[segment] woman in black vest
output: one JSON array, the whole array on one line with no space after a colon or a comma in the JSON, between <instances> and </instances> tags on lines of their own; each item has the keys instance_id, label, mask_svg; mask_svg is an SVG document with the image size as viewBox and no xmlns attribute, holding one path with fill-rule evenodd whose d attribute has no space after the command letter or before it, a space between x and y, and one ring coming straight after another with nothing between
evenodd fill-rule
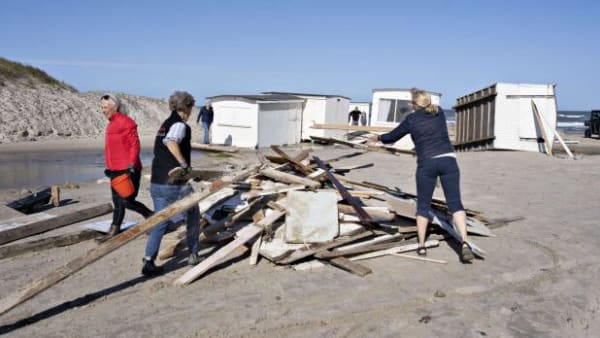
<instances>
[{"instance_id":1,"label":"woman in black vest","mask_svg":"<svg viewBox=\"0 0 600 338\"><path fill-rule=\"evenodd\" d=\"M169 183L169 172L176 168L180 168L185 172L190 171L191 143L191 127L186 123L190 116L195 103L194 98L187 92L177 91L169 97L170 116L162 124L155 138L150 191L153 200L155 212L160 211L176 201L193 193L193 188L184 180ZM173 219L159 225L151 231L146 247L143 262L142 274L149 276L162 273L162 267L157 267L154 263L158 253L162 237ZM188 264L195 265L200 261L197 255L199 244L199 232L200 212L197 205L183 213L186 219L187 229L187 242L189 253Z\"/></svg>"}]
</instances>

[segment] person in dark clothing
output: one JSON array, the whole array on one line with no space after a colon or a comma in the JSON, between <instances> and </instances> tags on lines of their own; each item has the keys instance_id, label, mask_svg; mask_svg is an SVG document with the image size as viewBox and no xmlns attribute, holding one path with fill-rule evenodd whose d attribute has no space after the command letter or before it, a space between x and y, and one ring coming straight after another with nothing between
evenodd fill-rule
<instances>
[{"instance_id":1,"label":"person in dark clothing","mask_svg":"<svg viewBox=\"0 0 600 338\"><path fill-rule=\"evenodd\" d=\"M349 111L349 125L359 125L359 122L361 118L362 113L359 109L357 105L350 113Z\"/></svg>"},{"instance_id":2,"label":"person in dark clothing","mask_svg":"<svg viewBox=\"0 0 600 338\"><path fill-rule=\"evenodd\" d=\"M138 194L139 190L142 167L140 156L140 146L136 123L129 117L119 112L120 108L120 102L113 94L106 94L101 97L101 108L105 117L110 121L106 127L105 142L105 175L111 179L123 174L127 174L134 186L134 190L133 194L126 198L122 198L115 189L111 188L112 199L114 204L113 219L107 235L98 239L98 242L103 242L116 235L121 231L120 227L123 221L125 213L125 208L132 210L140 214L145 218L149 217L154 213L141 202L135 200Z\"/></svg>"},{"instance_id":3,"label":"person in dark clothing","mask_svg":"<svg viewBox=\"0 0 600 338\"><path fill-rule=\"evenodd\" d=\"M150 191L156 211L160 211L176 201L194 193L191 185L186 181L181 180L169 184L169 173L177 169L185 174L191 170L190 164L191 158L191 141L192 135L190 126L186 123L190 116L195 102L194 98L187 92L176 91L169 99L170 115L161 125L155 138ZM162 266L157 266L153 263L158 254L161 240L169 225L174 222L172 218L151 230L146 246L143 262L142 274L148 276L158 275L163 271ZM183 213L186 219L187 229L187 242L189 253L188 264L193 265L198 264L200 210L197 204Z\"/></svg>"},{"instance_id":4,"label":"person in dark clothing","mask_svg":"<svg viewBox=\"0 0 600 338\"><path fill-rule=\"evenodd\" d=\"M453 216L454 222L462 239L462 244L460 258L463 263L471 262L474 257L471 249L467 241L466 216L461 200L460 191L460 173L453 147L448 136L445 114L441 108L431 103L431 97L428 92L420 90L413 90L412 97L412 105L415 111L407 116L395 129L388 133L380 135L371 135L370 140L385 143L393 143L409 133L414 143L417 160L416 180L417 184L417 224L419 247L417 251L418 255L426 255L426 249L424 245L427 228L431 212L430 206L437 178L440 178L448 207Z\"/></svg>"},{"instance_id":5,"label":"person in dark clothing","mask_svg":"<svg viewBox=\"0 0 600 338\"><path fill-rule=\"evenodd\" d=\"M200 110L197 119L197 124L202 120L203 134L203 144L209 144L210 142L209 137L210 127L213 121L214 117L214 112L210 100L207 100L204 106Z\"/></svg>"}]
</instances>

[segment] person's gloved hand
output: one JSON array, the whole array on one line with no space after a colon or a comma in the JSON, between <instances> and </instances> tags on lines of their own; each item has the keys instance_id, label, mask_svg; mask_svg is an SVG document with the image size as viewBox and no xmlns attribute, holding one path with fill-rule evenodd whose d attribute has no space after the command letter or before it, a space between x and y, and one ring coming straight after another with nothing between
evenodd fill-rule
<instances>
[{"instance_id":1,"label":"person's gloved hand","mask_svg":"<svg viewBox=\"0 0 600 338\"><path fill-rule=\"evenodd\" d=\"M107 177L111 178L112 174L112 171L110 169L106 168L104 170L104 175Z\"/></svg>"},{"instance_id":2,"label":"person's gloved hand","mask_svg":"<svg viewBox=\"0 0 600 338\"><path fill-rule=\"evenodd\" d=\"M135 166L134 164L130 164L127 169L129 175L133 175L135 172Z\"/></svg>"},{"instance_id":3,"label":"person's gloved hand","mask_svg":"<svg viewBox=\"0 0 600 338\"><path fill-rule=\"evenodd\" d=\"M180 165L183 170L183 175L181 176L184 176L191 172L192 168L184 161L185 162L180 163Z\"/></svg>"}]
</instances>

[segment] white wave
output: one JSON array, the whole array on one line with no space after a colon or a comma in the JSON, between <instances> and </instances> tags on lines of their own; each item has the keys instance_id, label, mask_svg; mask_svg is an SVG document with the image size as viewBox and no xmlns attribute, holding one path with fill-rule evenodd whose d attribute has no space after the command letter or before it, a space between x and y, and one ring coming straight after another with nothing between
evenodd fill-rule
<instances>
[{"instance_id":1,"label":"white wave","mask_svg":"<svg viewBox=\"0 0 600 338\"><path fill-rule=\"evenodd\" d=\"M557 122L557 127L583 127L584 125L584 123L582 122Z\"/></svg>"},{"instance_id":2,"label":"white wave","mask_svg":"<svg viewBox=\"0 0 600 338\"><path fill-rule=\"evenodd\" d=\"M585 115L572 115L558 114L557 117L561 118L574 119L578 119L585 118Z\"/></svg>"}]
</instances>

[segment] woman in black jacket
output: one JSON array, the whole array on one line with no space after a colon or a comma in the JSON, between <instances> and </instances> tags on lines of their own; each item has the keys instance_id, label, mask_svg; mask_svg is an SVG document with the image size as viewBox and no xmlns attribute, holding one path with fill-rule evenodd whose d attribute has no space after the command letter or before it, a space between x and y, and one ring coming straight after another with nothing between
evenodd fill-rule
<instances>
[{"instance_id":1,"label":"woman in black jacket","mask_svg":"<svg viewBox=\"0 0 600 338\"><path fill-rule=\"evenodd\" d=\"M428 92L420 90L412 90L412 102L414 113L408 115L395 129L388 133L380 135L371 135L370 140L385 143L393 143L409 133L414 143L417 159L416 181L417 185L417 214L416 218L417 224L419 247L417 251L418 255L426 255L426 248L424 247L425 237L430 216L430 206L437 178L440 178L448 207L453 216L456 227L462 238L462 242L460 259L464 263L470 262L474 258L471 248L467 242L466 215L461 201L460 188L460 174L453 147L448 136L445 114L441 108L431 103L431 97Z\"/></svg>"}]
</instances>

